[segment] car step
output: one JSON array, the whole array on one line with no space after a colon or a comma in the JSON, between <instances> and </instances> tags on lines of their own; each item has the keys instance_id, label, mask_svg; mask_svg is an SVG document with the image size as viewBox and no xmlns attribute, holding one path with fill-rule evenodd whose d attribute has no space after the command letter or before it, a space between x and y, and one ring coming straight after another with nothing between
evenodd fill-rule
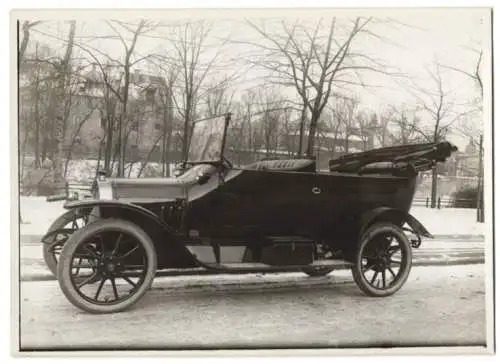
<instances>
[{"instance_id":1,"label":"car step","mask_svg":"<svg viewBox=\"0 0 500 364\"><path fill-rule=\"evenodd\" d=\"M207 268L211 269L234 270L243 271L254 270L267 271L296 270L300 270L305 268L309 268L330 267L333 269L344 269L349 268L353 265L347 261L336 259L331 259L327 260L319 260L307 265L272 265L261 263L243 263L237 262L239 263L206 264Z\"/></svg>"}]
</instances>

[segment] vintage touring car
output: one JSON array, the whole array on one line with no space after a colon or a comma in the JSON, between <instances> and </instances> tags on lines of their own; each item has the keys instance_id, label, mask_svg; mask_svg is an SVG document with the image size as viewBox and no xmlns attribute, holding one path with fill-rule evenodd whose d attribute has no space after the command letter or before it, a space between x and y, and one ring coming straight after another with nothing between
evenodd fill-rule
<instances>
[{"instance_id":1,"label":"vintage touring car","mask_svg":"<svg viewBox=\"0 0 500 364\"><path fill-rule=\"evenodd\" d=\"M389 147L344 156L330 161L328 171L317 171L315 159L263 160L240 167L233 166L230 161L231 149L226 147L230 118L229 114L225 117L193 122L188 156L179 175L173 178L111 178L101 175L96 182L92 199L65 202L67 212L54 222L42 240L45 260L68 300L80 309L94 313L111 313L127 309L141 299L159 273L168 269L200 268L217 272L237 272L298 270L312 276L325 275L337 268L350 268L355 282L366 295L382 297L393 294L400 289L408 278L412 262L412 249L420 246L422 237L433 237L409 212L419 172L430 169L438 162L446 160L456 148L447 142Z\"/></svg>"}]
</instances>

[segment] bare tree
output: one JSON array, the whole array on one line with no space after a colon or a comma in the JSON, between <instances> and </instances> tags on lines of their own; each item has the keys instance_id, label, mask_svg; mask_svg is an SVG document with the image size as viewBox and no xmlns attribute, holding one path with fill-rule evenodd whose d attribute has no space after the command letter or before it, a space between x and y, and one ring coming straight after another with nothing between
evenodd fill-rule
<instances>
[{"instance_id":1,"label":"bare tree","mask_svg":"<svg viewBox=\"0 0 500 364\"><path fill-rule=\"evenodd\" d=\"M314 27L301 26L298 21L292 26L282 21L281 25L285 35L281 33L272 34L264 26L260 27L248 20L248 24L266 40L268 44L251 43L259 48L261 55L254 63L267 69L271 74L269 78L270 82L292 87L295 89L304 107L301 119L301 131L305 125L305 109L310 113L310 120L305 154L311 156L313 151L318 121L330 97L338 94L338 90L346 85L363 84L359 72L364 71L386 72L383 66L368 55L357 52L352 47L354 41L362 35L379 38L369 30L369 24L373 22L372 18L357 18L346 26L334 16L326 30L326 36L322 35L323 25L320 20Z\"/></svg>"},{"instance_id":2,"label":"bare tree","mask_svg":"<svg viewBox=\"0 0 500 364\"><path fill-rule=\"evenodd\" d=\"M420 134L425 141L435 143L442 141L455 123L466 115L469 111L458 113L457 108L452 90L447 88L443 79L443 68L439 63L436 58L433 65L426 69L428 77L432 82L432 87L426 89L416 85L412 88L416 91L411 93L418 99L418 108L421 113L423 118L429 121L427 129L423 124L421 128L414 127L414 131ZM435 166L432 171L431 207L435 209L437 198L437 169Z\"/></svg>"},{"instance_id":3,"label":"bare tree","mask_svg":"<svg viewBox=\"0 0 500 364\"><path fill-rule=\"evenodd\" d=\"M41 160L40 156L41 146L41 135L45 121L46 103L44 99L48 96L46 85L50 82L49 72L47 63L43 63L39 58L39 48L37 43L33 57L24 57L20 64L21 68L22 79L20 87L20 131L23 136L20 147L22 159L21 168L21 175L22 175L25 158L29 144L34 144L34 168L41 168Z\"/></svg>"},{"instance_id":4,"label":"bare tree","mask_svg":"<svg viewBox=\"0 0 500 364\"><path fill-rule=\"evenodd\" d=\"M229 79L226 79L221 81L215 81L210 85L208 87L205 98L206 106L206 117L213 117L224 114L230 111L234 96L234 92L230 91L228 83Z\"/></svg>"},{"instance_id":5,"label":"bare tree","mask_svg":"<svg viewBox=\"0 0 500 364\"><path fill-rule=\"evenodd\" d=\"M122 45L124 50L123 59L110 57L110 55L88 44L77 43L76 46L85 52L99 68L103 77L102 79L105 85L116 98L120 105L120 110L117 116L118 122L118 138L117 142L118 166L118 176L124 176L126 139L127 132L125 126L127 120L131 80L131 71L134 66L147 59L153 57L153 55L138 56L135 52L136 47L139 37L150 32L156 28L158 24L144 20L141 20L136 24L114 20L105 21L114 34L100 38L114 39L118 39ZM120 77L114 73L110 72L111 69L120 70ZM100 60L103 56L106 62ZM128 36L133 39L127 40Z\"/></svg>"},{"instance_id":6,"label":"bare tree","mask_svg":"<svg viewBox=\"0 0 500 364\"><path fill-rule=\"evenodd\" d=\"M329 106L327 111L323 115L321 123L318 123L318 145L328 151L330 158L335 158L337 154L338 149L339 139L341 136L341 119L337 113L339 111L331 106Z\"/></svg>"},{"instance_id":7,"label":"bare tree","mask_svg":"<svg viewBox=\"0 0 500 364\"><path fill-rule=\"evenodd\" d=\"M113 93L108 85L101 83L100 86L102 89L102 100L99 109L101 121L101 127L105 130L101 144L104 148L104 170L111 171L111 164L113 153L117 145L115 135L118 130L118 114L119 100L115 93ZM104 67L102 70L102 75L104 79L110 79L111 75L108 73L111 67Z\"/></svg>"},{"instance_id":8,"label":"bare tree","mask_svg":"<svg viewBox=\"0 0 500 364\"><path fill-rule=\"evenodd\" d=\"M40 24L42 22L40 21L24 21L22 27L23 37L20 46L18 57L18 61L21 62L24 60L24 56L26 51L28 47L30 36L30 29L35 26Z\"/></svg>"},{"instance_id":9,"label":"bare tree","mask_svg":"<svg viewBox=\"0 0 500 364\"><path fill-rule=\"evenodd\" d=\"M299 138L300 136L300 120L294 119L294 109L290 107L285 107L282 113L282 117L281 130L280 137L282 138L281 142L281 146L285 149L289 157L291 157L295 154L297 149L296 144L296 140L295 136L299 130Z\"/></svg>"},{"instance_id":10,"label":"bare tree","mask_svg":"<svg viewBox=\"0 0 500 364\"><path fill-rule=\"evenodd\" d=\"M335 117L338 121L340 130L344 139L344 153L349 153L350 142L351 138L355 133L356 127L356 115L358 111L359 103L359 99L343 97L336 100L334 112Z\"/></svg>"},{"instance_id":11,"label":"bare tree","mask_svg":"<svg viewBox=\"0 0 500 364\"><path fill-rule=\"evenodd\" d=\"M53 161L54 163L54 184L60 184L63 176L63 148L65 133L67 114L67 108L66 97L70 82L71 82L71 63L70 63L73 51L76 26L76 21L71 21L65 55L60 64L58 69L59 77L57 88L57 103L53 106L57 107L56 116L55 138L56 150Z\"/></svg>"},{"instance_id":12,"label":"bare tree","mask_svg":"<svg viewBox=\"0 0 500 364\"><path fill-rule=\"evenodd\" d=\"M255 105L257 96L255 92L251 91L248 91L242 95L242 100L244 112L244 129L246 130L247 138L246 142L242 144L246 145L249 150L255 151L256 148L255 144L255 132L252 121L252 116L255 111Z\"/></svg>"},{"instance_id":13,"label":"bare tree","mask_svg":"<svg viewBox=\"0 0 500 364\"><path fill-rule=\"evenodd\" d=\"M163 135L162 140L162 176L170 176L170 155L172 135L174 124L173 110L174 106L173 102L174 86L176 80L178 76L178 70L172 67L168 72L166 80L159 89L159 94L162 116L162 131Z\"/></svg>"},{"instance_id":14,"label":"bare tree","mask_svg":"<svg viewBox=\"0 0 500 364\"><path fill-rule=\"evenodd\" d=\"M471 71L467 71L453 66L445 65L441 67L447 68L454 71L466 76L473 81L478 90L479 94L477 101L478 108L482 110L483 88L483 83L481 74L483 57L483 51L480 47L477 46L473 47L468 47L468 49L472 51L476 56L475 68Z\"/></svg>"},{"instance_id":15,"label":"bare tree","mask_svg":"<svg viewBox=\"0 0 500 364\"><path fill-rule=\"evenodd\" d=\"M262 132L261 133L263 141L263 145L265 152L265 157L270 158L272 154L275 154L278 148L279 143L280 125L280 115L283 111L283 107L284 103L283 99L279 97L279 95L271 89L271 91L260 92L260 110L261 118L260 124Z\"/></svg>"},{"instance_id":16,"label":"bare tree","mask_svg":"<svg viewBox=\"0 0 500 364\"><path fill-rule=\"evenodd\" d=\"M470 137L470 140L478 147L479 151L478 180L476 201L477 205L477 222L484 222L484 180L483 149L483 136L482 131L478 131L477 125L470 125L470 123L463 123L466 124L454 129ZM474 47L466 47L475 54L477 58L473 71L468 71L452 66L444 66L467 77L473 81L478 91L478 95L474 100L472 104L477 110L476 114L480 114L482 117L484 92L481 71L482 71L483 51L477 41Z\"/></svg>"},{"instance_id":17,"label":"bare tree","mask_svg":"<svg viewBox=\"0 0 500 364\"><path fill-rule=\"evenodd\" d=\"M389 115L385 114L385 112L382 112L379 117L378 130L377 134L376 132L376 137L381 147L386 147L390 145L390 134L391 136L390 129L390 119Z\"/></svg>"},{"instance_id":18,"label":"bare tree","mask_svg":"<svg viewBox=\"0 0 500 364\"><path fill-rule=\"evenodd\" d=\"M378 132L379 140L382 146L391 145L402 145L415 143L423 141L429 141L422 134L426 135L420 119L417 115L417 108L411 108L406 105L401 105L397 107L393 105L389 105L380 117L379 134Z\"/></svg>"},{"instance_id":19,"label":"bare tree","mask_svg":"<svg viewBox=\"0 0 500 364\"><path fill-rule=\"evenodd\" d=\"M80 134L81 130L84 125L90 118L94 112L97 108L97 105L90 105L89 104L90 108L86 115L84 115L82 119L78 124L75 131L73 132L67 152L66 159L64 167L64 178L68 177L67 176L69 162L71 161L73 151L75 144L76 144Z\"/></svg>"},{"instance_id":20,"label":"bare tree","mask_svg":"<svg viewBox=\"0 0 500 364\"><path fill-rule=\"evenodd\" d=\"M359 111L355 117L355 123L358 134L361 139L362 145L362 150L365 151L369 148L371 132L371 128L370 119L368 115L363 111Z\"/></svg>"},{"instance_id":21,"label":"bare tree","mask_svg":"<svg viewBox=\"0 0 500 364\"><path fill-rule=\"evenodd\" d=\"M200 98L200 90L206 78L220 54L220 50L217 50L214 55L205 60L201 57L208 46L207 39L211 31L211 25L203 21L197 21L171 27L172 35L171 43L174 49L175 57L165 57L166 62L173 62L175 67L180 70L180 76L178 80L180 83L180 97L174 93L173 100L178 112L181 116L183 120L183 131L182 154L183 159L187 159L189 131L190 124L196 111L196 103Z\"/></svg>"},{"instance_id":22,"label":"bare tree","mask_svg":"<svg viewBox=\"0 0 500 364\"><path fill-rule=\"evenodd\" d=\"M57 166L63 163L64 158L62 150L65 145L70 116L74 114L77 103L73 101L80 83L78 78L81 67L73 57L69 57L67 69L63 67L64 60L57 56L53 55L48 47L41 47L37 42L34 53L27 53L24 58L22 72L25 81L21 87L23 96L28 98L22 101L23 106L21 115L22 127L25 136L29 136L30 148L34 149L34 168L40 168L43 162L47 156ZM32 105L28 120L26 120L26 105ZM62 166L59 171L54 174L54 178L63 171ZM56 158L59 158L59 162L55 163ZM57 128L61 128L58 134ZM25 151L23 142L23 153Z\"/></svg>"}]
</instances>

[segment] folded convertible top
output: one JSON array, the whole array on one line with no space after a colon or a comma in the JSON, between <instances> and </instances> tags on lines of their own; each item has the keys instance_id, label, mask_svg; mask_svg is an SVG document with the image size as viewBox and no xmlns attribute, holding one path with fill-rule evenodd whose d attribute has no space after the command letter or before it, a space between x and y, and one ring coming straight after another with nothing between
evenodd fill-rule
<instances>
[{"instance_id":1,"label":"folded convertible top","mask_svg":"<svg viewBox=\"0 0 500 364\"><path fill-rule=\"evenodd\" d=\"M369 151L349 154L329 161L329 170L332 172L357 173L377 173L390 172L396 170L402 171L410 169L416 172L427 170L433 167L436 163L445 161L457 148L450 143L446 142L407 145L374 149Z\"/></svg>"}]
</instances>

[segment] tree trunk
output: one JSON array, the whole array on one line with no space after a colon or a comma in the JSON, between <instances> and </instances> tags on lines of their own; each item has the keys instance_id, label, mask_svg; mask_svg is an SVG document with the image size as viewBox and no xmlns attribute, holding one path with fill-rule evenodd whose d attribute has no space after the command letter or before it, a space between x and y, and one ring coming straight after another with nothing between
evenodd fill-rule
<instances>
[{"instance_id":1,"label":"tree trunk","mask_svg":"<svg viewBox=\"0 0 500 364\"><path fill-rule=\"evenodd\" d=\"M75 33L76 23L75 21L71 21L66 52L61 64L61 71L59 76L59 80L57 88L57 106L58 108L56 116L56 128L55 132L56 140L56 148L54 158L54 166L53 182L57 185L63 183L62 179L63 173L62 169L64 136L66 117L66 99L67 81L69 80L71 67L70 63L73 47Z\"/></svg>"},{"instance_id":2,"label":"tree trunk","mask_svg":"<svg viewBox=\"0 0 500 364\"><path fill-rule=\"evenodd\" d=\"M123 111L118 120L119 120L119 130L117 150L118 150L118 167L117 176L119 177L123 177L124 175L125 153L124 132L124 116Z\"/></svg>"},{"instance_id":3,"label":"tree trunk","mask_svg":"<svg viewBox=\"0 0 500 364\"><path fill-rule=\"evenodd\" d=\"M438 175L437 166L434 166L432 169L432 176L431 195L431 208L435 208L436 207L437 195L437 191Z\"/></svg>"},{"instance_id":4,"label":"tree trunk","mask_svg":"<svg viewBox=\"0 0 500 364\"><path fill-rule=\"evenodd\" d=\"M66 159L64 167L64 178L66 178L67 174L67 170L70 159L71 160L72 156L72 152L78 136L81 130L81 129L90 116L90 114L89 114L80 122L71 140L71 142L67 152Z\"/></svg>"},{"instance_id":5,"label":"tree trunk","mask_svg":"<svg viewBox=\"0 0 500 364\"><path fill-rule=\"evenodd\" d=\"M39 94L37 90L36 92L35 99L35 103L34 108L35 106L35 121L34 119L35 125L35 168L39 168L41 167L40 158L40 125L39 104Z\"/></svg>"},{"instance_id":6,"label":"tree trunk","mask_svg":"<svg viewBox=\"0 0 500 364\"><path fill-rule=\"evenodd\" d=\"M433 167L432 171L432 175L431 196L431 208L436 208L437 196L438 172L437 165ZM433 142L436 143L439 141L438 128L440 121L441 120L437 120L434 127Z\"/></svg>"},{"instance_id":7,"label":"tree trunk","mask_svg":"<svg viewBox=\"0 0 500 364\"><path fill-rule=\"evenodd\" d=\"M309 158L313 158L313 155L316 137L317 128L317 124L320 116L320 114L314 111L311 115L311 119L309 128L308 143L307 142L306 156Z\"/></svg>"},{"instance_id":8,"label":"tree trunk","mask_svg":"<svg viewBox=\"0 0 500 364\"><path fill-rule=\"evenodd\" d=\"M29 21L24 21L23 24L22 28L23 34L23 38L20 46L19 55L19 60L18 58L19 63L22 62L26 50L28 45L30 35L29 28L30 26Z\"/></svg>"},{"instance_id":9,"label":"tree trunk","mask_svg":"<svg viewBox=\"0 0 500 364\"><path fill-rule=\"evenodd\" d=\"M25 132L23 140L21 147L21 156L20 171L21 181L22 179L24 174L24 170L26 155L26 147L28 136L28 134L29 133Z\"/></svg>"},{"instance_id":10,"label":"tree trunk","mask_svg":"<svg viewBox=\"0 0 500 364\"><path fill-rule=\"evenodd\" d=\"M161 160L162 166L162 177L166 177L166 171L168 168L166 164L166 160L167 148L166 143L167 145L167 114L166 107L163 111L163 124L162 151L162 156Z\"/></svg>"},{"instance_id":11,"label":"tree trunk","mask_svg":"<svg viewBox=\"0 0 500 364\"><path fill-rule=\"evenodd\" d=\"M142 173L150 159L152 154L155 149L156 144L157 144L164 135L164 133L162 133L154 142L151 148L141 164L141 166L138 172L137 178L138 177L140 177Z\"/></svg>"},{"instance_id":12,"label":"tree trunk","mask_svg":"<svg viewBox=\"0 0 500 364\"><path fill-rule=\"evenodd\" d=\"M479 162L478 181L476 201L477 217L477 222L484 222L484 192L483 187L484 189L483 180L483 135L480 136L479 151Z\"/></svg>"},{"instance_id":13,"label":"tree trunk","mask_svg":"<svg viewBox=\"0 0 500 364\"><path fill-rule=\"evenodd\" d=\"M172 130L172 125L173 121L172 114L172 100L171 91L167 91L165 107L163 111L163 132L162 159L162 176L166 177L170 177L170 150Z\"/></svg>"},{"instance_id":14,"label":"tree trunk","mask_svg":"<svg viewBox=\"0 0 500 364\"><path fill-rule=\"evenodd\" d=\"M99 170L102 153L103 145L103 141L105 140L102 140L99 142L98 155L96 166L95 178L97 179Z\"/></svg>"},{"instance_id":15,"label":"tree trunk","mask_svg":"<svg viewBox=\"0 0 500 364\"><path fill-rule=\"evenodd\" d=\"M113 147L114 141L114 118L108 115L106 118L107 119L106 126L105 147L104 156L104 168L106 171L110 171L111 165L111 161L114 149Z\"/></svg>"},{"instance_id":16,"label":"tree trunk","mask_svg":"<svg viewBox=\"0 0 500 364\"><path fill-rule=\"evenodd\" d=\"M297 157L300 158L301 158L302 154L303 144L304 133L306 118L306 106L304 105L302 110L301 113L301 117L299 133L299 141Z\"/></svg>"},{"instance_id":17,"label":"tree trunk","mask_svg":"<svg viewBox=\"0 0 500 364\"><path fill-rule=\"evenodd\" d=\"M182 156L184 161L188 160L188 155L189 149L188 151L189 139L189 127L191 103L191 99L189 95L188 95L186 99L186 104L187 106L185 111L184 126L184 131Z\"/></svg>"},{"instance_id":18,"label":"tree trunk","mask_svg":"<svg viewBox=\"0 0 500 364\"><path fill-rule=\"evenodd\" d=\"M125 81L123 93L123 101L121 114L119 119L120 121L120 125L119 129L120 131L119 142L120 144L118 176L123 178L124 174L124 167L126 160L126 147L128 136L128 134L124 136L125 132L125 128L127 113L128 96L129 92L130 78L130 71L129 60L127 56L125 71Z\"/></svg>"},{"instance_id":19,"label":"tree trunk","mask_svg":"<svg viewBox=\"0 0 500 364\"><path fill-rule=\"evenodd\" d=\"M350 131L346 126L346 133L344 143L344 149L345 154L348 154L349 152L349 141Z\"/></svg>"}]
</instances>

